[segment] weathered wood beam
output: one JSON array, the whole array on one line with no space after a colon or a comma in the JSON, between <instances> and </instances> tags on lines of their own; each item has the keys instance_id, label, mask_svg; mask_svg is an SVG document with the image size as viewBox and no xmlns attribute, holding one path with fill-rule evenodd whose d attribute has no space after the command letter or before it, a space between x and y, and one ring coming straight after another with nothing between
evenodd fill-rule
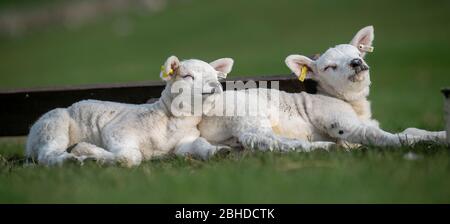
<instances>
[{"instance_id":1,"label":"weathered wood beam","mask_svg":"<svg viewBox=\"0 0 450 224\"><path fill-rule=\"evenodd\" d=\"M60 107L67 107L78 101L88 99L93 99L126 103L141 104L152 98L159 98L161 93L165 86L164 82L141 82L143 83L125 84L108 84L79 86L48 88L8 90L6 91L0 91L0 101L2 104L0 111L0 136L16 136L27 135L30 127L42 114L52 109ZM304 83L299 82L294 75L282 75L280 76L266 76L239 78L231 78L226 81L247 81L252 80L257 81L279 81L279 89L289 92L298 92L308 90L308 82Z\"/></svg>"}]
</instances>

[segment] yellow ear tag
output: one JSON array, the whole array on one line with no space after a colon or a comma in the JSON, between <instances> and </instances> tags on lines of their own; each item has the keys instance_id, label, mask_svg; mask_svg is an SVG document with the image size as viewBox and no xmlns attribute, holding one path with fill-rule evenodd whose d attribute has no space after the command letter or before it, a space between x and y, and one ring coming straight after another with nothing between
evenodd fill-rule
<instances>
[{"instance_id":1,"label":"yellow ear tag","mask_svg":"<svg viewBox=\"0 0 450 224\"><path fill-rule=\"evenodd\" d=\"M308 69L307 66L302 66L301 69L301 73L299 77L297 78L302 82L305 80Z\"/></svg>"},{"instance_id":2,"label":"yellow ear tag","mask_svg":"<svg viewBox=\"0 0 450 224\"><path fill-rule=\"evenodd\" d=\"M173 69L170 69L168 73L165 72L165 67L163 66L161 66L162 77L165 78L169 77L169 75L173 74Z\"/></svg>"},{"instance_id":3,"label":"yellow ear tag","mask_svg":"<svg viewBox=\"0 0 450 224\"><path fill-rule=\"evenodd\" d=\"M360 51L361 50L367 52L372 52L374 51L374 47L361 44L359 46Z\"/></svg>"}]
</instances>

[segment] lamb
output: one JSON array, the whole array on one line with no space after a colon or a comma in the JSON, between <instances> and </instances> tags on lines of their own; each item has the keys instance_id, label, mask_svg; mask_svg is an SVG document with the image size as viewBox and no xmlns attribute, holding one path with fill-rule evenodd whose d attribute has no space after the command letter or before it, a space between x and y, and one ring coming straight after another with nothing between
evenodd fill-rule
<instances>
[{"instance_id":1,"label":"lamb","mask_svg":"<svg viewBox=\"0 0 450 224\"><path fill-rule=\"evenodd\" d=\"M357 32L349 44L341 44L329 49L315 61L307 57L299 55L289 55L285 61L287 65L299 78L303 75L317 82L318 95L313 95L302 93L296 96L306 102L306 113L311 124L315 127L314 134L322 137L313 138L313 140L329 139L345 145L359 144L368 145L398 147L406 145L413 145L422 141L432 141L439 144L445 144L445 131L432 132L415 128L408 128L401 133L393 134L380 129L378 121L372 118L370 103L368 99L371 81L370 80L369 67L364 60L366 54L373 51L374 30L373 26L367 26ZM280 135L287 134L285 130ZM303 68L305 72L301 73Z\"/></svg>"},{"instance_id":2,"label":"lamb","mask_svg":"<svg viewBox=\"0 0 450 224\"><path fill-rule=\"evenodd\" d=\"M300 151L310 151L321 148L328 149L336 143L347 145L347 143L381 146L389 146L398 147L404 145L411 145L421 141L434 141L438 143L445 143L445 131L433 132L408 127L404 132L396 134L389 133L380 129L377 121L372 119L370 103L367 99L370 84L369 67L364 60L366 53L373 50L372 45L374 37L374 30L371 25L360 30L354 37L349 44L343 44L330 48L315 61L307 57L299 55L290 55L285 60L288 67L302 80L306 78L315 80L318 84L318 94L298 93L289 93L272 89L266 89L260 88L235 91L226 91L221 94L212 96L214 101L213 108L206 113L199 125L201 136L212 143L222 143L237 142L245 148L253 148L261 150ZM234 112L245 105L249 106L246 113L238 115ZM223 111L234 111L230 115Z\"/></svg>"},{"instance_id":3,"label":"lamb","mask_svg":"<svg viewBox=\"0 0 450 224\"><path fill-rule=\"evenodd\" d=\"M112 164L119 164L127 167L139 165L143 161L158 156L173 153L186 156L186 152L193 152L204 157L214 153L222 148L210 144L201 136L197 126L201 119L201 114L192 113L192 105L191 98L200 99L201 105L209 103L207 98L211 95L222 91L219 79L223 74L223 61L228 59L219 59L210 64L196 59L185 60L180 62L177 57L171 56L166 60L160 76L167 83L157 103L136 105L94 100L84 100L76 103L66 108L57 108L46 113L31 127L26 144L26 156L44 165L59 165L70 159L81 163L87 159L92 159L101 163Z\"/></svg>"}]
</instances>

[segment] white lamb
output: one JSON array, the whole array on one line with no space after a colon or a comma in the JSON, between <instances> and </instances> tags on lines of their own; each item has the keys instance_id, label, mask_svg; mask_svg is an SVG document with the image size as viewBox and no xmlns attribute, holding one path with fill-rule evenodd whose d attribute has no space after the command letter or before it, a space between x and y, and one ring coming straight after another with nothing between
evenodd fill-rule
<instances>
[{"instance_id":1,"label":"white lamb","mask_svg":"<svg viewBox=\"0 0 450 224\"><path fill-rule=\"evenodd\" d=\"M118 163L124 166L134 166L155 156L162 155L173 152L184 156L187 151L207 157L205 153L213 154L221 148L210 145L201 136L197 126L201 119L201 114L197 115L191 113L191 107L187 107L191 102L191 97L204 99L207 103L207 97L216 92L222 92L218 77L223 75L223 58L209 64L202 61L193 59L180 62L174 55L167 59L161 74L162 79L166 81L166 87L158 101L152 104L135 105L93 100L85 100L74 104L67 108L60 108L52 110L45 114L31 127L26 146L26 156L46 165L62 164L66 160L82 161L88 158L105 163ZM188 105L184 105L187 111L175 107L172 102L176 99ZM187 95L180 97L180 89ZM180 115L174 115L175 111Z\"/></svg>"},{"instance_id":2,"label":"white lamb","mask_svg":"<svg viewBox=\"0 0 450 224\"><path fill-rule=\"evenodd\" d=\"M383 146L398 146L415 144L419 141L427 140L445 143L445 132L431 132L414 128L410 128L402 133L394 134L384 131L378 127L378 122L372 119L370 104L367 99L370 84L369 67L363 59L367 52L372 50L372 43L374 36L373 26L369 26L360 30L349 44L343 44L330 48L315 61L307 57L299 55L291 55L286 58L286 65L298 76L305 76L318 82L318 94L298 93L288 93L272 89L252 89L236 91L226 91L222 94L213 96L215 103L203 118L199 126L202 137L213 143L224 143L236 140L246 148L256 148L262 150L278 149L283 151L293 149L304 151L333 146L331 142L341 143L345 142L368 145ZM245 106L249 107L247 113L243 115L219 116L227 110L235 111ZM259 107L251 106L251 102L258 102ZM251 116L250 111L259 112Z\"/></svg>"}]
</instances>

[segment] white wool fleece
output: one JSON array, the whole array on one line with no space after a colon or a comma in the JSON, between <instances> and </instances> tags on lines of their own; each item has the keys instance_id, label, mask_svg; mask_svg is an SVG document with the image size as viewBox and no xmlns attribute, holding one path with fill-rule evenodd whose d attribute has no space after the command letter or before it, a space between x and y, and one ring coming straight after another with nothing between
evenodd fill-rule
<instances>
[{"instance_id":1,"label":"white wool fleece","mask_svg":"<svg viewBox=\"0 0 450 224\"><path fill-rule=\"evenodd\" d=\"M166 86L159 100L152 104L135 105L94 100L85 100L74 104L67 108L61 108L55 109L45 114L31 127L26 146L26 156L38 161L40 164L49 165L61 164L67 160L83 161L87 159L93 159L103 163L117 163L128 167L136 165L155 156L162 155L172 152L179 155L185 155L192 152L201 158L206 158L221 148L209 144L205 139L201 138L197 126L201 119L201 115L187 115L176 116L171 104L179 95L173 92L172 87L176 85L184 90L190 90L196 87L202 87L197 91L186 91L205 99L210 96L214 91L221 92L220 84L218 78L223 75L222 63L216 62L230 59L220 59L211 64L198 60L193 59L180 62L177 57L171 56L166 60L160 77L166 81ZM178 98L183 100L188 98Z\"/></svg>"}]
</instances>

